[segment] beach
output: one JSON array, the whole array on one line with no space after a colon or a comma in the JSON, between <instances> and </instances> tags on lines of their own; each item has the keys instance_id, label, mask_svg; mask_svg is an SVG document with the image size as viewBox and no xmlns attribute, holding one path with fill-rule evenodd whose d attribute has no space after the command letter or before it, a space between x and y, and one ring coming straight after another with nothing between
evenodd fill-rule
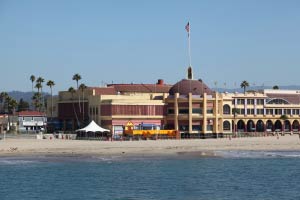
<instances>
[{"instance_id":1,"label":"beach","mask_svg":"<svg viewBox=\"0 0 300 200\"><path fill-rule=\"evenodd\" d=\"M77 140L71 140L51 139L45 140L14 138L9 138L5 140L0 140L0 156L12 156L45 155L101 155L106 156L121 155L125 156L146 155L152 155L156 156L161 155L197 154L200 156L214 156L216 151L244 150L251 151L300 151L300 141L298 135L285 135L278 138L276 136L268 137L229 138L207 139L195 139L173 140L153 140L131 141L99 141Z\"/></svg>"}]
</instances>

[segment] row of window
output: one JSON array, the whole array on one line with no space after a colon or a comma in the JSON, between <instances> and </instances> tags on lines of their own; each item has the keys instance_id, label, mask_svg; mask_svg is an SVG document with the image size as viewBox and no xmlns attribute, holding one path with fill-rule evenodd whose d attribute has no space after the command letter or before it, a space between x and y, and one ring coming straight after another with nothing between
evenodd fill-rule
<instances>
[{"instance_id":1,"label":"row of window","mask_svg":"<svg viewBox=\"0 0 300 200\"><path fill-rule=\"evenodd\" d=\"M192 131L202 131L202 127L203 129L202 125L192 125ZM188 125L181 125L180 127L179 125L179 130L182 131L188 131ZM207 125L206 128L207 131L213 131L213 125Z\"/></svg>"},{"instance_id":2,"label":"row of window","mask_svg":"<svg viewBox=\"0 0 300 200\"><path fill-rule=\"evenodd\" d=\"M266 115L281 115L285 114L286 115L298 115L300 114L300 110L298 109L266 109ZM232 109L232 113L241 114L241 115L246 114L245 111L245 109ZM246 109L248 115L254 115L255 113L255 109ZM263 115L264 113L264 109L256 109L256 114L259 115ZM223 114L230 114L227 109L225 113L224 111Z\"/></svg>"},{"instance_id":3,"label":"row of window","mask_svg":"<svg viewBox=\"0 0 300 200\"><path fill-rule=\"evenodd\" d=\"M266 115L284 115L282 114L289 115L298 115L300 114L300 110L298 109L266 109ZM245 111L247 110L247 115L254 115L255 113L255 109L233 109L230 113L230 107L225 106L223 110L223 114L228 115L236 113L237 114L242 115L246 114ZM203 110L200 108L193 108L192 111L193 114L203 114ZM189 109L179 109L179 114L189 114ZM256 109L256 114L259 115L263 115L264 113L264 109ZM207 110L207 114L213 114L213 108L208 108ZM168 114L174 114L174 109L168 109Z\"/></svg>"},{"instance_id":4,"label":"row of window","mask_svg":"<svg viewBox=\"0 0 300 200\"><path fill-rule=\"evenodd\" d=\"M203 110L200 108L193 108L192 110L192 114L203 114ZM180 109L178 110L179 114L189 114L189 109L187 108L183 108L185 109ZM207 108L207 114L213 114L213 108ZM174 111L174 109L169 108L167 112L169 114L175 114Z\"/></svg>"},{"instance_id":5,"label":"row of window","mask_svg":"<svg viewBox=\"0 0 300 200\"><path fill-rule=\"evenodd\" d=\"M245 100L246 100L247 104L250 105L254 105L255 103L255 99L242 99L237 99L237 104L239 105L243 105L245 104ZM259 105L264 105L264 99L256 99L256 104ZM235 100L233 100L233 104L235 104Z\"/></svg>"},{"instance_id":6,"label":"row of window","mask_svg":"<svg viewBox=\"0 0 300 200\"><path fill-rule=\"evenodd\" d=\"M33 121L44 121L45 118L43 117L22 117L22 121L28 122Z\"/></svg>"}]
</instances>

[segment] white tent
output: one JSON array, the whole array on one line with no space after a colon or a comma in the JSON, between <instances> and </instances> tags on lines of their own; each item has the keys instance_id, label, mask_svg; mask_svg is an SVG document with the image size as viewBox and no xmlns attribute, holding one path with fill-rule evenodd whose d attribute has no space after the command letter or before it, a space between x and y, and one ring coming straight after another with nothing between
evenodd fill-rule
<instances>
[{"instance_id":1,"label":"white tent","mask_svg":"<svg viewBox=\"0 0 300 200\"><path fill-rule=\"evenodd\" d=\"M76 130L76 132L111 132L109 131L111 130L105 129L101 127L93 121L91 121L90 124L85 127L81 129Z\"/></svg>"}]
</instances>

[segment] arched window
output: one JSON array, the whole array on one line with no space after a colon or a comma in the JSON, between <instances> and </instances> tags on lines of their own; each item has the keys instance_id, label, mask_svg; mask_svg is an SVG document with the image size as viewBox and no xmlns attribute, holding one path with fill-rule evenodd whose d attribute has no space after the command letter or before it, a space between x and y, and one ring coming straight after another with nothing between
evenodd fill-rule
<instances>
[{"instance_id":1,"label":"arched window","mask_svg":"<svg viewBox=\"0 0 300 200\"><path fill-rule=\"evenodd\" d=\"M223 106L223 114L229 115L230 113L230 106L226 104L226 105Z\"/></svg>"},{"instance_id":2,"label":"arched window","mask_svg":"<svg viewBox=\"0 0 300 200\"><path fill-rule=\"evenodd\" d=\"M267 104L290 104L287 100L279 98L274 98L276 99L269 99L267 102Z\"/></svg>"},{"instance_id":3,"label":"arched window","mask_svg":"<svg viewBox=\"0 0 300 200\"><path fill-rule=\"evenodd\" d=\"M223 130L226 131L230 131L230 122L228 121L224 121L223 124Z\"/></svg>"}]
</instances>

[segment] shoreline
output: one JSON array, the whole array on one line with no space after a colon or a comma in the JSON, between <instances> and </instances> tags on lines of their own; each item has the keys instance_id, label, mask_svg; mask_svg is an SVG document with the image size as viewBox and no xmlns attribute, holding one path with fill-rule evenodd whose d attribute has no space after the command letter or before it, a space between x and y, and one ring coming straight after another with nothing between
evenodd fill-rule
<instances>
[{"instance_id":1,"label":"shoreline","mask_svg":"<svg viewBox=\"0 0 300 200\"><path fill-rule=\"evenodd\" d=\"M298 135L287 135L285 136L280 136L278 140L276 136L262 137L237 138L227 139L229 138L208 139L195 139L173 140L157 140L135 141L99 141L77 140L44 140L30 139L10 138L5 140L0 140L0 157L45 156L105 156L120 156L125 158L128 157L141 156L145 157L150 156L188 156L211 157L219 157L216 153L218 151L300 151L300 140Z\"/></svg>"}]
</instances>

